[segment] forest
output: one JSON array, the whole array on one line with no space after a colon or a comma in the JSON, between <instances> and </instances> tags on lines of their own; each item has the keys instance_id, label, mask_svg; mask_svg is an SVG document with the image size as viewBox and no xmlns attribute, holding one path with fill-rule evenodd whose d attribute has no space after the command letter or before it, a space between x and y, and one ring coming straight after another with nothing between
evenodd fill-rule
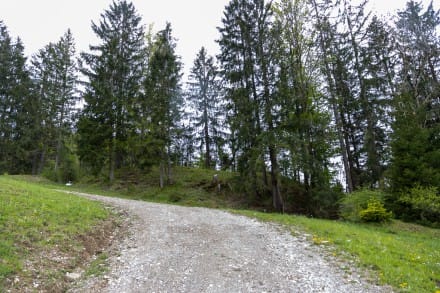
<instances>
[{"instance_id":1,"label":"forest","mask_svg":"<svg viewBox=\"0 0 440 293\"><path fill-rule=\"evenodd\" d=\"M275 211L297 212L319 217L337 218L342 199L347 207L365 194L377 195L376 199L367 198L369 209L388 217L388 209L396 217L414 221L440 222L440 12L411 0L393 17L386 19L374 15L365 8L367 1L354 5L350 0L231 0L224 9L218 32L219 55L213 57L203 46L195 56L187 80L183 80L183 64L176 52L177 43L170 23L156 33L146 25L133 4L125 0L115 0L90 27L101 42L90 45L88 52L76 52L74 37L70 30L28 58L25 54L22 40L9 34L7 24L0 20L0 174L24 174L41 175L60 182L76 181L85 176L95 176L110 184L125 172L157 172L159 186L165 187L173 184L173 169L180 166L236 173L243 194L254 202L269 202Z\"/></svg>"}]
</instances>

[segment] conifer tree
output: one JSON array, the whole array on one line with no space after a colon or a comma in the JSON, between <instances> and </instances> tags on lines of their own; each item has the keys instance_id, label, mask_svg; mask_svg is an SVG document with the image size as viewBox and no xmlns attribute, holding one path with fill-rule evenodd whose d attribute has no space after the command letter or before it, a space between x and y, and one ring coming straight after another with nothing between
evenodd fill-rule
<instances>
[{"instance_id":1,"label":"conifer tree","mask_svg":"<svg viewBox=\"0 0 440 293\"><path fill-rule=\"evenodd\" d=\"M145 100L144 117L148 120L149 124L148 130L153 140L152 146L157 150L157 157L159 158L160 176L160 186L163 187L166 181L168 184L172 183L172 155L174 146L173 143L178 133L181 111L180 107L183 102L180 83L181 75L181 66L180 57L176 55L175 50L176 45L172 33L171 24L167 23L165 28L157 33L152 46L148 62L148 66L147 75L144 82Z\"/></svg>"},{"instance_id":2,"label":"conifer tree","mask_svg":"<svg viewBox=\"0 0 440 293\"><path fill-rule=\"evenodd\" d=\"M87 163L97 171L101 170L104 166L108 167L109 180L113 181L115 174L115 170L130 163L127 159L130 146L128 142L131 135L136 135L134 109L140 98L140 89L143 77L144 57L144 29L141 23L141 19L132 3L123 0L112 3L108 9L101 15L100 24L92 23L92 29L101 41L100 45L90 46L91 53L83 53L82 58L84 65L82 71L89 79L86 86L86 92L84 96L85 106L78 125L79 139L78 144L80 157L84 163Z\"/></svg>"},{"instance_id":3,"label":"conifer tree","mask_svg":"<svg viewBox=\"0 0 440 293\"><path fill-rule=\"evenodd\" d=\"M391 177L392 189L397 193L418 185L423 186L440 186L440 111L439 100L440 90L439 77L440 61L438 57L440 53L439 31L440 19L440 11L435 11L431 3L424 12L420 3L409 1L405 10L398 12L398 17L396 23L397 37L397 48L400 67L398 74L399 85L398 94L394 103L392 143L391 141L392 153Z\"/></svg>"},{"instance_id":4,"label":"conifer tree","mask_svg":"<svg viewBox=\"0 0 440 293\"><path fill-rule=\"evenodd\" d=\"M0 20L0 172L7 172L12 174L27 173L31 173L35 163L35 159L34 155L37 147L35 143L38 139L39 132L38 113L39 107L38 102L32 94L32 85L26 63L23 44L19 38L14 42L9 34L6 26Z\"/></svg>"},{"instance_id":5,"label":"conifer tree","mask_svg":"<svg viewBox=\"0 0 440 293\"><path fill-rule=\"evenodd\" d=\"M221 138L222 134L221 121L223 113L220 102L220 88L219 73L214 63L214 58L208 55L206 50L203 46L198 53L191 71L189 78L187 99L191 108L192 113L190 117L196 131L196 136L201 144L201 150L204 155L204 168L210 168L215 167L216 163L214 159L215 155L214 152L216 145L221 148L217 143Z\"/></svg>"},{"instance_id":6,"label":"conifer tree","mask_svg":"<svg viewBox=\"0 0 440 293\"><path fill-rule=\"evenodd\" d=\"M42 49L33 57L32 64L32 77L36 87L35 94L40 102L40 118L42 121L42 135L40 138L40 161L38 169L38 173L40 173L47 160L53 160L53 171L57 173L65 158L67 152L71 152L66 147L66 139L72 134L72 130L75 120L76 104L79 98L77 97L78 70L75 53L75 43L69 29L60 39L57 43L50 43Z\"/></svg>"},{"instance_id":7,"label":"conifer tree","mask_svg":"<svg viewBox=\"0 0 440 293\"><path fill-rule=\"evenodd\" d=\"M226 6L221 28L219 28L221 35L219 42L221 49L220 60L226 84L226 96L231 104L229 116L231 131L235 135L238 157L238 168L244 179L249 193L261 200L262 196L268 192L272 195L274 209L280 211L284 209L283 198L281 194L278 158L279 148L276 143L276 115L277 105L274 88L275 67L273 33L273 11L270 4L262 0L233 0ZM269 183L266 171L266 160L267 156L270 163L271 182ZM257 172L262 172L262 183L257 178Z\"/></svg>"}]
</instances>

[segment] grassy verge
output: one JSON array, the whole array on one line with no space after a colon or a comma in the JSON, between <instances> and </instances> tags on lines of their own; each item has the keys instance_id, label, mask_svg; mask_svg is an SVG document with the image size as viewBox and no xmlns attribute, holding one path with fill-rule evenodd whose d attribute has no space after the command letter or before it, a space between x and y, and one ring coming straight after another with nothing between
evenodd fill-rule
<instances>
[{"instance_id":1,"label":"grassy verge","mask_svg":"<svg viewBox=\"0 0 440 293\"><path fill-rule=\"evenodd\" d=\"M432 229L416 225L395 221L382 225L356 224L344 222L313 219L304 217L255 212L242 210L237 212L247 216L254 217L264 221L272 221L285 225L293 230L300 230L312 235L310 240L317 245L327 244L335 248L334 252L337 257L341 258L352 257L358 265L367 270L382 283L391 285L397 290L403 292L417 292L440 293L440 230ZM126 177L110 186L106 185L99 181L89 181L69 187L56 187L85 192L158 202L194 206L202 206L216 208L247 209L246 201L236 196L234 188L226 184L234 177L229 173L187 168L177 169L174 175L174 184L163 189L158 188L158 172L154 171L141 177L128 174ZM218 174L222 188L220 193L213 184L212 179L214 174ZM97 270L102 267L98 265Z\"/></svg>"},{"instance_id":2,"label":"grassy verge","mask_svg":"<svg viewBox=\"0 0 440 293\"><path fill-rule=\"evenodd\" d=\"M354 224L344 222L313 219L297 216L261 213L252 211L237 211L237 213L262 220L279 223L293 229L303 230L312 235L310 240L317 244L328 243L336 247L336 251L344 255L348 253L354 257L359 265L374 272L378 276L381 283L390 285L402 292L440 292L440 230L426 228L421 226L394 221L390 223L381 225Z\"/></svg>"},{"instance_id":3,"label":"grassy verge","mask_svg":"<svg viewBox=\"0 0 440 293\"><path fill-rule=\"evenodd\" d=\"M63 282L66 272L73 270L82 260L87 252L82 240L93 238L90 234L97 226L101 226L111 213L99 204L82 198L54 191L32 182L27 182L11 176L0 176L0 291L6 288L11 289L23 290L27 289L34 290L62 291Z\"/></svg>"},{"instance_id":4,"label":"grassy verge","mask_svg":"<svg viewBox=\"0 0 440 293\"><path fill-rule=\"evenodd\" d=\"M244 208L247 204L243 204L244 199L239 196L228 183L234 175L233 173L212 170L180 167L176 167L173 171L173 183L162 188L159 187L159 171L155 168L146 174L132 173L128 170L125 174L121 174L115 182L111 185L102 180L94 178L85 179L80 182L75 182L72 186L68 187L61 185L57 185L37 177L21 176L21 180L37 180L41 184L49 188L71 190L82 192L118 197L162 203L168 203L187 206L194 206L214 208ZM218 182L214 184L213 179L215 173L218 177ZM218 191L218 183L222 187Z\"/></svg>"}]
</instances>

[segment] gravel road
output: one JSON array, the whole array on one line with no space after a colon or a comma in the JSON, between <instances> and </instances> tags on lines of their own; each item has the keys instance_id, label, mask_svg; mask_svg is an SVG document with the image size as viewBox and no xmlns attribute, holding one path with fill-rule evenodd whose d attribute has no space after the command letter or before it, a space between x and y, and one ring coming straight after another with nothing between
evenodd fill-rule
<instances>
[{"instance_id":1,"label":"gravel road","mask_svg":"<svg viewBox=\"0 0 440 293\"><path fill-rule=\"evenodd\" d=\"M121 208L131 216L128 236L116 246L115 254L110 257L110 271L104 276L86 281L71 292L267 292L391 292L389 288L377 286L362 279L356 271L349 273L341 267L346 266L333 258L326 248L312 244L306 235L299 233L295 236L276 225L264 223L241 216L233 215L223 211L201 208L192 208L158 204L92 195L78 194Z\"/></svg>"}]
</instances>

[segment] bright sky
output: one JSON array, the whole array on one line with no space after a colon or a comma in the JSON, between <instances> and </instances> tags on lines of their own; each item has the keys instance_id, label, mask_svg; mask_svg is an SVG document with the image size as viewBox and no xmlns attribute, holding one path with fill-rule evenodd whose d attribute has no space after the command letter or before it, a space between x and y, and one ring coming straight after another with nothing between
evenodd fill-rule
<instances>
[{"instance_id":1,"label":"bright sky","mask_svg":"<svg viewBox=\"0 0 440 293\"><path fill-rule=\"evenodd\" d=\"M18 36L24 41L26 55L30 56L50 42L56 42L69 27L75 39L78 52L87 51L89 44L97 44L98 42L91 29L91 21L99 23L101 13L108 8L112 0L0 0L0 18L6 25L14 38ZM218 32L216 27L220 26L224 8L230 0L132 0L138 12L142 16L144 24L154 23L154 32L163 29L166 21L171 22L174 36L178 39L177 46L177 52L181 57L187 72L192 65L196 54L202 46L206 47L210 55L217 54L218 48L214 40L218 38ZM405 8L406 0L370 0L370 7L382 14ZM440 0L434 0L434 8L439 9ZM430 0L422 0L425 8Z\"/></svg>"}]
</instances>

